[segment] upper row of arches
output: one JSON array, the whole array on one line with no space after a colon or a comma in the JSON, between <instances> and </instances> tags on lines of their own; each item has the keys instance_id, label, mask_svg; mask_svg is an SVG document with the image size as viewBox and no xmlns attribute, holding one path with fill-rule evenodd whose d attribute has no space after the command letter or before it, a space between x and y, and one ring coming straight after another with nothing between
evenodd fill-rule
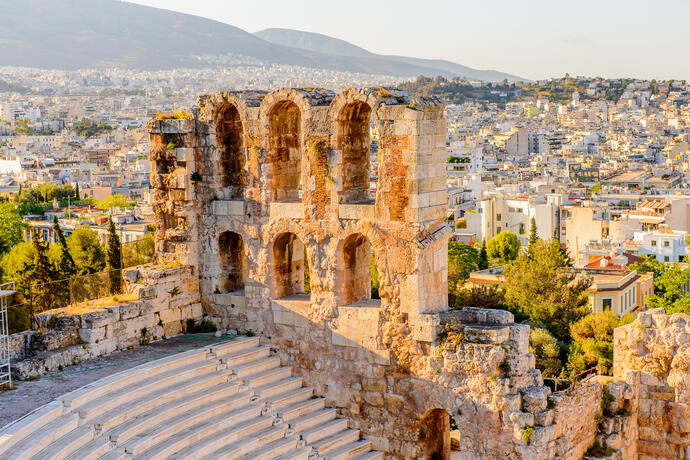
<instances>
[{"instance_id":1,"label":"upper row of arches","mask_svg":"<svg viewBox=\"0 0 690 460\"><path fill-rule=\"evenodd\" d=\"M207 118L211 118L216 128L216 141L220 151L221 184L226 190L230 198L242 198L246 184L246 172L247 150L245 144L247 123L250 119L249 109L259 107L259 123L263 123L269 181L272 201L301 201L304 178L302 161L306 152L305 121L311 119L314 106L328 107L328 118L333 128L330 138L330 148L340 152L335 157L333 174L338 182L337 188L340 203L354 203L371 201L374 197L378 172L376 157L378 130L376 108L383 102L391 106L410 103L407 94L399 90L380 88L363 90L348 90L337 95L328 90L305 90L285 89L270 93L220 93L208 103L206 110Z\"/></svg>"}]
</instances>

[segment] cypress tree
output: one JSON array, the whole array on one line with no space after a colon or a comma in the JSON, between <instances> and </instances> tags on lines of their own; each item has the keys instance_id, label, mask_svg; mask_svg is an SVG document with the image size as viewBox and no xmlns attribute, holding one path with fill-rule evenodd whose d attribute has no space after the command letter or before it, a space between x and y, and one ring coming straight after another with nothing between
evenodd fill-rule
<instances>
[{"instance_id":1,"label":"cypress tree","mask_svg":"<svg viewBox=\"0 0 690 460\"><path fill-rule=\"evenodd\" d=\"M530 259L533 259L534 253L534 249L535 245L538 240L537 234L536 221L533 216L530 221L530 232L528 240L527 254Z\"/></svg>"},{"instance_id":2,"label":"cypress tree","mask_svg":"<svg viewBox=\"0 0 690 460\"><path fill-rule=\"evenodd\" d=\"M486 240L483 240L479 256L478 269L480 270L484 270L488 268L489 268L488 256L486 246Z\"/></svg>"},{"instance_id":3,"label":"cypress tree","mask_svg":"<svg viewBox=\"0 0 690 460\"><path fill-rule=\"evenodd\" d=\"M106 258L106 269L109 270L110 276L111 291L113 294L121 292L122 284L122 274L121 270L122 266L122 251L120 239L115 226L111 218L109 218L108 231Z\"/></svg>"},{"instance_id":4,"label":"cypress tree","mask_svg":"<svg viewBox=\"0 0 690 460\"><path fill-rule=\"evenodd\" d=\"M59 275L63 278L68 278L76 276L76 265L69 251L64 233L58 223L57 216L54 216L53 227L56 237L56 241L60 248L60 257L56 267L59 272Z\"/></svg>"},{"instance_id":5,"label":"cypress tree","mask_svg":"<svg viewBox=\"0 0 690 460\"><path fill-rule=\"evenodd\" d=\"M75 188L75 196L76 200L80 200L80 194L79 185L77 181Z\"/></svg>"}]
</instances>

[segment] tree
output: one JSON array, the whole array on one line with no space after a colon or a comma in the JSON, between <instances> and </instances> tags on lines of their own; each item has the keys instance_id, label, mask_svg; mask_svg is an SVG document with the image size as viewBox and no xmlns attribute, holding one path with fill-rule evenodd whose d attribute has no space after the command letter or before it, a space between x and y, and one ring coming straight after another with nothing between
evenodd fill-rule
<instances>
[{"instance_id":1,"label":"tree","mask_svg":"<svg viewBox=\"0 0 690 460\"><path fill-rule=\"evenodd\" d=\"M690 271L678 264L671 264L664 267L663 271L654 279L655 295L647 299L647 306L655 308L660 307L664 308L667 314L678 313L690 313L690 298L685 288L690 282Z\"/></svg>"},{"instance_id":2,"label":"tree","mask_svg":"<svg viewBox=\"0 0 690 460\"><path fill-rule=\"evenodd\" d=\"M81 197L79 188L79 184L77 183L76 183L75 188L75 197L78 201Z\"/></svg>"},{"instance_id":3,"label":"tree","mask_svg":"<svg viewBox=\"0 0 690 460\"><path fill-rule=\"evenodd\" d=\"M537 232L536 221L533 216L530 221L530 232L528 240L528 244L527 253L530 258L533 258L533 254L532 256L534 246L538 240Z\"/></svg>"},{"instance_id":4,"label":"tree","mask_svg":"<svg viewBox=\"0 0 690 460\"><path fill-rule=\"evenodd\" d=\"M0 204L0 253L7 253L15 245L23 241L23 230L27 227L14 204L8 202Z\"/></svg>"},{"instance_id":5,"label":"tree","mask_svg":"<svg viewBox=\"0 0 690 460\"><path fill-rule=\"evenodd\" d=\"M537 369L541 370L544 377L557 378L561 373L563 365L560 359L560 351L557 339L550 334L546 329L534 326L531 326L529 340L529 352L535 356L535 365Z\"/></svg>"},{"instance_id":6,"label":"tree","mask_svg":"<svg viewBox=\"0 0 690 460\"><path fill-rule=\"evenodd\" d=\"M643 263L635 262L629 265L629 268L635 270L640 274L647 273L653 273L655 279L661 276L665 268L663 263L657 260L654 255L648 255Z\"/></svg>"},{"instance_id":7,"label":"tree","mask_svg":"<svg viewBox=\"0 0 690 460\"><path fill-rule=\"evenodd\" d=\"M58 223L57 216L54 216L53 227L56 236L57 246L59 249L58 258L56 264L56 269L59 273L60 278L70 278L75 276L77 272L77 267L69 251L66 239L63 232Z\"/></svg>"},{"instance_id":8,"label":"tree","mask_svg":"<svg viewBox=\"0 0 690 460\"><path fill-rule=\"evenodd\" d=\"M134 203L127 201L123 195L119 194L115 194L105 198L102 200L98 201L97 208L104 210L109 210L114 207L124 208L134 206Z\"/></svg>"},{"instance_id":9,"label":"tree","mask_svg":"<svg viewBox=\"0 0 690 460\"><path fill-rule=\"evenodd\" d=\"M520 243L517 235L509 231L503 231L490 240L487 245L487 253L489 257L496 259L503 263L507 263L516 259L520 251Z\"/></svg>"},{"instance_id":10,"label":"tree","mask_svg":"<svg viewBox=\"0 0 690 460\"><path fill-rule=\"evenodd\" d=\"M616 314L609 310L602 312L588 315L573 324L571 330L573 340L570 346L567 368L571 378L583 372L592 367L597 366L600 373L610 376L613 359L613 330L617 327L633 322L633 318L629 313L622 318L618 318Z\"/></svg>"},{"instance_id":11,"label":"tree","mask_svg":"<svg viewBox=\"0 0 690 460\"><path fill-rule=\"evenodd\" d=\"M482 239L482 244L481 249L479 254L479 258L478 269L480 270L484 270L489 268L488 256L487 252L486 241Z\"/></svg>"},{"instance_id":12,"label":"tree","mask_svg":"<svg viewBox=\"0 0 690 460\"><path fill-rule=\"evenodd\" d=\"M122 249L120 239L113 221L109 218L107 248L106 259L106 268L109 272L111 291L113 294L121 292L122 286Z\"/></svg>"},{"instance_id":13,"label":"tree","mask_svg":"<svg viewBox=\"0 0 690 460\"><path fill-rule=\"evenodd\" d=\"M100 272L104 270L106 263L104 251L98 239L97 234L86 225L74 229L72 234L67 239L68 248L77 266L77 274L78 276Z\"/></svg>"},{"instance_id":14,"label":"tree","mask_svg":"<svg viewBox=\"0 0 690 460\"><path fill-rule=\"evenodd\" d=\"M471 272L478 270L480 259L480 254L473 246L460 242L448 241L448 267L449 288L451 283L451 278L455 283L463 282L469 278Z\"/></svg>"},{"instance_id":15,"label":"tree","mask_svg":"<svg viewBox=\"0 0 690 460\"><path fill-rule=\"evenodd\" d=\"M34 254L34 258L32 262L24 267L24 269L20 275L20 283L29 288L31 303L34 313L36 313L64 305L54 303L55 286L47 284L55 280L55 273L47 255L48 248L47 245L43 240L39 238L37 231L33 228L32 233L32 241Z\"/></svg>"},{"instance_id":16,"label":"tree","mask_svg":"<svg viewBox=\"0 0 690 460\"><path fill-rule=\"evenodd\" d=\"M534 253L531 259L525 254L521 254L513 263L507 265L504 270L507 303L512 308L527 316L531 322L544 324L557 339L568 342L570 338L570 325L585 316L589 311L587 295L585 291L591 283L591 279L577 274L567 268L560 252L551 242L540 240L534 246Z\"/></svg>"}]
</instances>

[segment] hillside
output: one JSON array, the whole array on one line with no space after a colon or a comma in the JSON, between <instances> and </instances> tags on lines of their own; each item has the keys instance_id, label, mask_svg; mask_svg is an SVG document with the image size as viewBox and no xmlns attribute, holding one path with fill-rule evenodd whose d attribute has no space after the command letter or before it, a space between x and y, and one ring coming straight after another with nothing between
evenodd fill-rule
<instances>
[{"instance_id":1,"label":"hillside","mask_svg":"<svg viewBox=\"0 0 690 460\"><path fill-rule=\"evenodd\" d=\"M113 0L0 0L3 22L0 32L0 66L17 66L71 70L85 68L133 68L147 70L159 70L179 68L204 68L222 61L224 66L245 63L287 64L332 70L379 74L403 77L413 77L419 75L442 75L448 78L459 76L465 67L443 61L426 61L409 58L383 56L374 54L343 41L316 34L307 34L293 40L284 39L287 29L275 29L275 33L264 34L268 40L227 24L195 16ZM486 74L488 78L495 78L494 74Z\"/></svg>"},{"instance_id":2,"label":"hillside","mask_svg":"<svg viewBox=\"0 0 690 460\"><path fill-rule=\"evenodd\" d=\"M499 82L504 80L513 81L518 80L527 81L529 80L517 76L493 70L478 70L446 60L434 60L392 55L379 55L340 39L327 36L322 34L279 28L270 28L255 33L254 35L272 43L279 44L309 51L330 54L339 54L345 56L376 58L416 67L422 69L417 75L423 74L429 76L441 75L447 78L462 77L472 80L476 79L486 81Z\"/></svg>"}]
</instances>

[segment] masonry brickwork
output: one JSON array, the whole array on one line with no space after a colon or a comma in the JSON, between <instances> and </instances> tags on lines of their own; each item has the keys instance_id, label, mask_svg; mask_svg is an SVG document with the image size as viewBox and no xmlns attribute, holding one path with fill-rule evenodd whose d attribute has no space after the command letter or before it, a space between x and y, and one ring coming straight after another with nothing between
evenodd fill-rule
<instances>
[{"instance_id":1,"label":"masonry brickwork","mask_svg":"<svg viewBox=\"0 0 690 460\"><path fill-rule=\"evenodd\" d=\"M461 452L468 458L574 458L584 450L576 445L594 442L596 423L572 434L566 429L528 350L529 327L515 324L510 313L470 309L449 313L447 303L447 242L451 231L446 224L445 123L442 104L436 99L413 100L405 93L393 88L349 89L337 94L329 90L284 88L270 93L261 91L220 92L199 98L191 120L152 120L150 124L157 221L157 252L161 261L176 260L194 266L200 276L200 294L204 311L228 329L258 334L313 387L391 458L447 458L438 430L447 425L448 413L456 419L461 433ZM587 396L563 395L554 402L572 407L599 399L595 391ZM375 265L380 283L379 298L371 299L369 263ZM378 134L379 153L373 159L369 149L371 131ZM371 171L376 180L370 188Z\"/></svg>"}]
</instances>

